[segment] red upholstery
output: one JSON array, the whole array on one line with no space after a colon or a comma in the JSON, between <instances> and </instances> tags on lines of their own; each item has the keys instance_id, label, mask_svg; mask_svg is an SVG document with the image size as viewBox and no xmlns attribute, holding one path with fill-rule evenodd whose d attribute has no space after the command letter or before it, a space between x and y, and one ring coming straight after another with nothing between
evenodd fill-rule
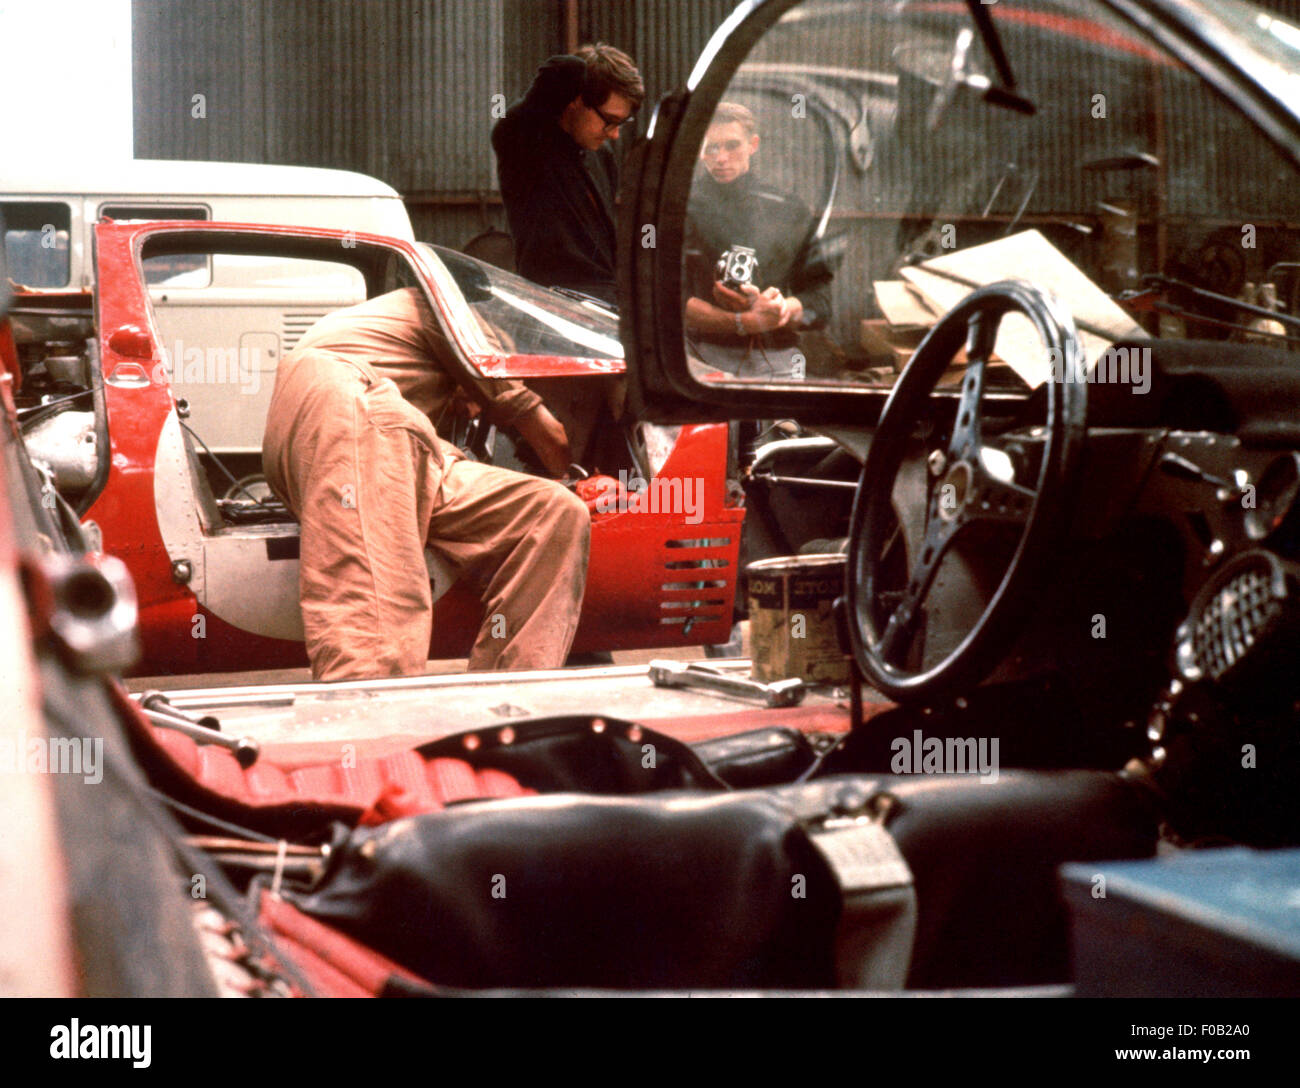
<instances>
[{"instance_id":1,"label":"red upholstery","mask_svg":"<svg viewBox=\"0 0 1300 1088\"><path fill-rule=\"evenodd\" d=\"M250 768L242 768L231 751L212 745L201 745L181 733L150 725L155 741L177 766L200 784L242 804L253 806L281 804L291 799L306 804L341 805L365 811L396 790L420 806L416 811L437 811L454 802L481 798L522 796L536 791L525 790L511 776L491 769L477 771L461 760L443 758L425 761L414 749L376 759L358 757L347 767L342 755L334 764L322 764L288 772L262 758Z\"/></svg>"},{"instance_id":2,"label":"red upholstery","mask_svg":"<svg viewBox=\"0 0 1300 1088\"><path fill-rule=\"evenodd\" d=\"M429 985L408 970L341 933L311 918L286 901L266 892L261 898L258 922L273 935L280 958L288 958L319 997L378 997L395 978L421 986Z\"/></svg>"},{"instance_id":3,"label":"red upholstery","mask_svg":"<svg viewBox=\"0 0 1300 1088\"><path fill-rule=\"evenodd\" d=\"M268 829L287 836L337 820L375 824L401 816L437 811L457 801L532 795L537 791L521 786L513 776L493 769L476 770L459 758L426 758L412 748L375 758L356 754L357 745L340 745L338 759L288 770L264 756L248 768L243 768L228 748L200 744L184 734L152 725L120 688L113 688L138 759L153 784L181 802L264 829L268 819L285 826Z\"/></svg>"}]
</instances>

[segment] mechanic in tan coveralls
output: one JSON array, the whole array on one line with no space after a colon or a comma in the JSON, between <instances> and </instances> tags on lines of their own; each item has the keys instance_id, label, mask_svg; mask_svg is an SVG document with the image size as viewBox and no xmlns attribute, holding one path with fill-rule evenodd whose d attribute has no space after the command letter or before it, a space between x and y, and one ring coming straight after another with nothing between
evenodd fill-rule
<instances>
[{"instance_id":1,"label":"mechanic in tan coveralls","mask_svg":"<svg viewBox=\"0 0 1300 1088\"><path fill-rule=\"evenodd\" d=\"M308 655L315 679L331 681L423 673L429 655L433 600L424 555L426 544L481 583L485 617L470 657L470 669L542 668L562 665L575 633L586 579L590 526L587 505L558 483L466 460L455 446L439 437L433 424L450 406L460 387L440 362L451 350L417 288L403 288L328 315L314 325L278 367L263 446L263 463L269 484L301 522L300 589ZM515 426L554 475L569 468L568 435L537 395L516 381L479 381L495 423Z\"/></svg>"}]
</instances>

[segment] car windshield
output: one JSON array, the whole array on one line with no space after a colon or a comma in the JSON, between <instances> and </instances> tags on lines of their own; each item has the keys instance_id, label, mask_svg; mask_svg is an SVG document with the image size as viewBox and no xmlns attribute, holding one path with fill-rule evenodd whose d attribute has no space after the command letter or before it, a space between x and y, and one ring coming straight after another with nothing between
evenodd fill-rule
<instances>
[{"instance_id":1,"label":"car windshield","mask_svg":"<svg viewBox=\"0 0 1300 1088\"><path fill-rule=\"evenodd\" d=\"M1272 94L1285 103L1292 113L1300 115L1300 27L1293 21L1239 0L1219 0L1212 8L1194 7L1195 17L1211 40Z\"/></svg>"},{"instance_id":2,"label":"car windshield","mask_svg":"<svg viewBox=\"0 0 1300 1088\"><path fill-rule=\"evenodd\" d=\"M682 290L688 357L699 380L890 386L934 321L977 285L1023 277L1055 293L1075 317L1089 366L1126 354L1108 348L1153 337L1258 342L1293 351L1300 343L1300 191L1295 166L1230 104L1170 53L1095 0L1002 0L984 8L1007 59L1012 87L964 2L809 0L788 10L759 40L727 84L701 138L687 209ZM990 388L1025 392L1052 376L1053 363L1024 319L1012 313L1003 322L987 378ZM1281 67L1300 39L1300 31L1277 17L1231 3L1217 22L1239 56L1254 47L1233 29L1247 27L1269 46L1268 63ZM960 354L946 380L960 381Z\"/></svg>"},{"instance_id":3,"label":"car windshield","mask_svg":"<svg viewBox=\"0 0 1300 1088\"><path fill-rule=\"evenodd\" d=\"M447 270L477 322L490 350L505 354L615 360L623 360L623 349L618 337L618 320L613 313L599 304L580 301L535 284L519 276L453 250L422 244L423 249L437 258Z\"/></svg>"}]
</instances>

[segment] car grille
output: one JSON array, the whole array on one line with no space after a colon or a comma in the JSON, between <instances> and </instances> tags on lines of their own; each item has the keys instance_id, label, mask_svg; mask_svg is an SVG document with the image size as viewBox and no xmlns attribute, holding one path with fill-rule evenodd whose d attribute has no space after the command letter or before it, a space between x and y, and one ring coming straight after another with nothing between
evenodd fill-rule
<instances>
[{"instance_id":1,"label":"car grille","mask_svg":"<svg viewBox=\"0 0 1300 1088\"><path fill-rule=\"evenodd\" d=\"M708 578L709 572L720 572L731 564L732 537L712 537L708 538L675 539L666 541L665 580L661 585L660 625L682 625L683 638L688 637L697 624L731 619L725 612L731 603L734 572Z\"/></svg>"},{"instance_id":2,"label":"car grille","mask_svg":"<svg viewBox=\"0 0 1300 1088\"><path fill-rule=\"evenodd\" d=\"M1194 681L1206 679L1217 682L1229 679L1242 672L1248 660L1270 657L1278 644L1291 639L1297 631L1296 569L1269 552L1255 551L1244 554L1229 564L1197 594L1188 618L1179 629L1176 654L1178 668L1184 679Z\"/></svg>"}]
</instances>

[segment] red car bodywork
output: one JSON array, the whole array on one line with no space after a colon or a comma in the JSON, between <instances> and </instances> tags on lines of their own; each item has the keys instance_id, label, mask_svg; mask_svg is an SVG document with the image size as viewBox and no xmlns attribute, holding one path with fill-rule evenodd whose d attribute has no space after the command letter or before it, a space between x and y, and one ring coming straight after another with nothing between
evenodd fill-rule
<instances>
[{"instance_id":1,"label":"red car bodywork","mask_svg":"<svg viewBox=\"0 0 1300 1088\"><path fill-rule=\"evenodd\" d=\"M165 359L141 264L141 251L150 238L171 231L343 240L344 231L205 223L105 223L97 226L97 297L96 318L111 457L106 483L84 516L101 529L104 551L125 561L138 589L143 654L136 674L301 666L307 662L301 641L258 634L216 614L192 588L174 575L175 563L190 559L165 537L158 518L159 489L172 486L161 474L164 429L175 426L176 398L160 368ZM696 521L678 513L593 509L590 562L585 602L573 650L588 651L691 645L726 641L731 628L743 508L726 491L727 428L713 424L683 427L656 480L692 480L700 495ZM479 626L482 608L472 591L456 584L436 602L431 658L466 656ZM470 356L482 372L493 377L582 377L622 372L622 362L531 356ZM420 274L445 323L450 327L456 311L442 298L419 250L400 239L355 235L356 243L398 250Z\"/></svg>"}]
</instances>

